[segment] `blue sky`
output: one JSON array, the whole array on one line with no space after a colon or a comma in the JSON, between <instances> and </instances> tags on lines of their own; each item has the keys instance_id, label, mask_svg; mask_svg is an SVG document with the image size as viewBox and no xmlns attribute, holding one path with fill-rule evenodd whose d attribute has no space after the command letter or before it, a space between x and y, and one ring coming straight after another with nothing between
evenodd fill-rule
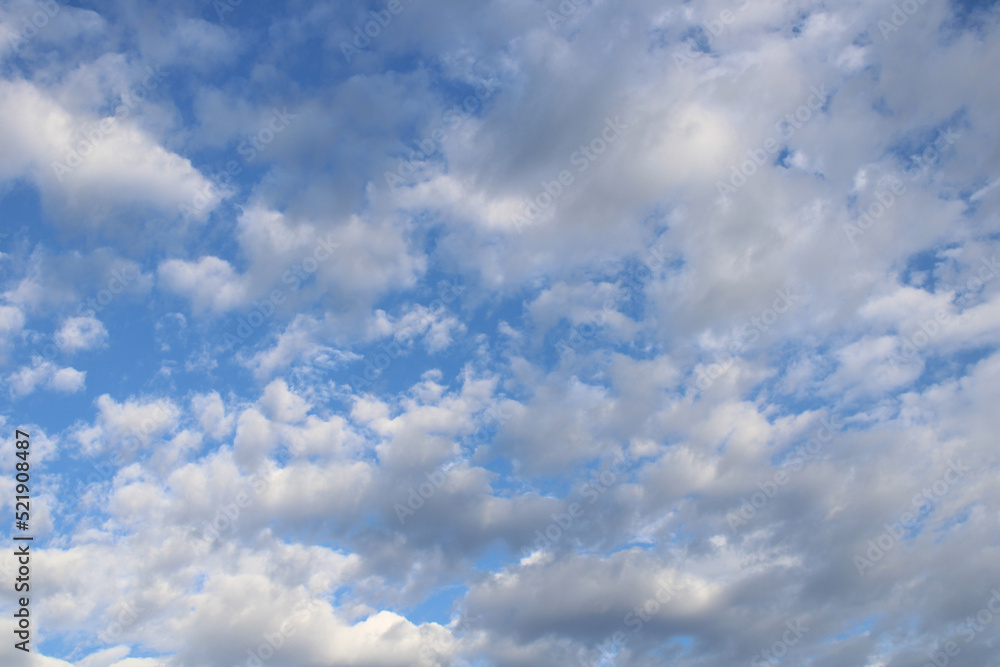
<instances>
[{"instance_id":1,"label":"blue sky","mask_svg":"<svg viewBox=\"0 0 1000 667\"><path fill-rule=\"evenodd\" d=\"M370 2L103 2L0 0L0 429L0 507L14 515L14 429L32 433L32 653L13 648L14 591L0 585L0 663L35 667L648 666L776 665L918 667L947 656L951 665L988 665L998 633L996 401L1000 398L997 109L998 3L924 2L503 0L466 5L429 0ZM13 582L13 555L0 557L3 581Z\"/></svg>"}]
</instances>

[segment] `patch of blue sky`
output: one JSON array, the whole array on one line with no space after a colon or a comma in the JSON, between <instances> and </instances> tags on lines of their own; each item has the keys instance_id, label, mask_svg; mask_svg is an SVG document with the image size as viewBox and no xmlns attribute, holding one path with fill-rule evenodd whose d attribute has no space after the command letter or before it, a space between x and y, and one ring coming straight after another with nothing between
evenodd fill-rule
<instances>
[{"instance_id":1,"label":"patch of blue sky","mask_svg":"<svg viewBox=\"0 0 1000 667\"><path fill-rule=\"evenodd\" d=\"M936 527L932 531L937 534L933 544L940 544L953 530L967 522L976 504L970 504L946 518Z\"/></svg>"},{"instance_id":2,"label":"patch of blue sky","mask_svg":"<svg viewBox=\"0 0 1000 667\"><path fill-rule=\"evenodd\" d=\"M947 143L952 139L960 143L968 127L967 109L959 105L951 114L942 118L938 122L916 130L907 131L893 139L886 148L885 155L893 159L910 180L904 182L909 186L915 176L922 176L925 171L940 169L949 152L953 152L954 144ZM931 159L925 160L925 154ZM932 148L934 153L928 153Z\"/></svg>"},{"instance_id":3,"label":"patch of blue sky","mask_svg":"<svg viewBox=\"0 0 1000 667\"><path fill-rule=\"evenodd\" d=\"M826 644L843 642L849 639L869 635L875 627L875 625L883 615L875 614L864 619L856 623L847 629L829 637L819 640L819 644Z\"/></svg>"},{"instance_id":4,"label":"patch of blue sky","mask_svg":"<svg viewBox=\"0 0 1000 667\"><path fill-rule=\"evenodd\" d=\"M937 265L941 262L940 255L941 248L928 248L914 254L905 260L905 267L900 278L903 284L919 288L932 293L937 291L937 282L935 272Z\"/></svg>"},{"instance_id":5,"label":"patch of blue sky","mask_svg":"<svg viewBox=\"0 0 1000 667\"><path fill-rule=\"evenodd\" d=\"M448 625L456 609L456 603L464 597L468 590L466 586L459 584L452 584L443 586L435 590L420 602L403 608L406 616L413 623L437 623L443 625ZM485 571L479 566L486 563L485 558L477 563L477 571Z\"/></svg>"},{"instance_id":6,"label":"patch of blue sky","mask_svg":"<svg viewBox=\"0 0 1000 667\"><path fill-rule=\"evenodd\" d=\"M949 0L953 11L955 27L964 30L971 30L979 28L997 19L998 0ZM946 24L943 28L951 27Z\"/></svg>"},{"instance_id":7,"label":"patch of blue sky","mask_svg":"<svg viewBox=\"0 0 1000 667\"><path fill-rule=\"evenodd\" d=\"M692 648L695 642L695 637L681 635L671 637L665 641L661 642L648 650L649 656L655 656L664 665L675 664L671 661L684 659L693 653Z\"/></svg>"},{"instance_id":8,"label":"patch of blue sky","mask_svg":"<svg viewBox=\"0 0 1000 667\"><path fill-rule=\"evenodd\" d=\"M970 371L972 367L988 357L997 349L997 345L986 345L960 350L948 355L924 353L921 358L923 362L923 371L919 377L906 387L906 391L921 392L938 384L962 377Z\"/></svg>"},{"instance_id":9,"label":"patch of blue sky","mask_svg":"<svg viewBox=\"0 0 1000 667\"><path fill-rule=\"evenodd\" d=\"M700 24L689 28L681 34L681 40L687 42L691 42L694 51L708 54L712 52L710 43L711 39L708 34Z\"/></svg>"}]
</instances>

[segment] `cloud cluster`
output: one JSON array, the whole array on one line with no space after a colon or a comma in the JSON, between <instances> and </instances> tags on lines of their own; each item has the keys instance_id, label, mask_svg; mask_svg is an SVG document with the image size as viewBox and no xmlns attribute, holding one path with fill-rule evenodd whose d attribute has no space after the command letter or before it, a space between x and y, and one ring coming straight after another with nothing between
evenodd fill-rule
<instances>
[{"instance_id":1,"label":"cloud cluster","mask_svg":"<svg viewBox=\"0 0 1000 667\"><path fill-rule=\"evenodd\" d=\"M1000 6L995 2L821 2L814 0L655 2L352 3L310 2L262 9L245 2L113 3L96 10L18 0L0 8L0 383L8 399L0 425L37 432L34 654L0 644L2 664L89 667L588 665L720 667L736 664L859 665L988 664L1000 627L990 619L1000 517L995 440L1000 385L1000 304L995 63L1000 52ZM5 462L0 509L15 496Z\"/></svg>"}]
</instances>

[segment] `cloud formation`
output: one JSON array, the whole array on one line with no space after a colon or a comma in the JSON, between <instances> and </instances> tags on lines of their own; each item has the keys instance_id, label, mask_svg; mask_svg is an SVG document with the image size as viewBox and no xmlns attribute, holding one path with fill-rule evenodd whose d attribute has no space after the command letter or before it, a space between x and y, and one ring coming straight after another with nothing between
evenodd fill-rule
<instances>
[{"instance_id":1,"label":"cloud formation","mask_svg":"<svg viewBox=\"0 0 1000 667\"><path fill-rule=\"evenodd\" d=\"M596 2L380 3L111 3L93 10L47 1L10 0L0 11L0 375L3 428L32 433L33 654L0 644L2 664L107 667L683 665L986 665L996 639L997 401L1000 396L1000 265L996 62L1000 53L1000 5L990 0ZM0 445L1 506L13 512L15 449ZM14 592L0 593L0 635L13 636ZM0 570L8 583L18 565L5 555Z\"/></svg>"}]
</instances>

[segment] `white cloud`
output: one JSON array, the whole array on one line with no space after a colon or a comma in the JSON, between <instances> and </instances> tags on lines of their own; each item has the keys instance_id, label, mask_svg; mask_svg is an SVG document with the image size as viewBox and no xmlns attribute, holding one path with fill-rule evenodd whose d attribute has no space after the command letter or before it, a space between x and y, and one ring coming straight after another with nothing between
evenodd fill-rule
<instances>
[{"instance_id":1,"label":"white cloud","mask_svg":"<svg viewBox=\"0 0 1000 667\"><path fill-rule=\"evenodd\" d=\"M82 445L85 453L92 454L104 451L109 447L134 452L140 447L144 447L174 430L181 412L170 399L138 399L130 397L120 404L108 394L103 394L94 401L99 413L91 426L77 425L74 429L72 436Z\"/></svg>"},{"instance_id":2,"label":"white cloud","mask_svg":"<svg viewBox=\"0 0 1000 667\"><path fill-rule=\"evenodd\" d=\"M15 336L23 329L25 322L24 314L21 309L16 306L0 305L0 358L6 355L6 353L13 345L15 341Z\"/></svg>"},{"instance_id":3,"label":"white cloud","mask_svg":"<svg viewBox=\"0 0 1000 667\"><path fill-rule=\"evenodd\" d=\"M83 389L86 373L72 368L61 368L55 372L49 381L49 385L52 389L68 393L74 393Z\"/></svg>"},{"instance_id":4,"label":"white cloud","mask_svg":"<svg viewBox=\"0 0 1000 667\"><path fill-rule=\"evenodd\" d=\"M20 309L15 306L4 305L0 307L0 332L7 338L17 333L23 328L25 321L24 315Z\"/></svg>"},{"instance_id":5,"label":"white cloud","mask_svg":"<svg viewBox=\"0 0 1000 667\"><path fill-rule=\"evenodd\" d=\"M180 205L190 205L198 193L204 193L206 203L196 217L200 219L220 201L220 192L185 159L165 148L129 116L135 111L127 102L115 105L117 115L100 116L84 112L72 112L34 83L22 80L0 80L0 112L7 120L0 132L0 145L4 158L0 160L0 178L30 178L63 217L85 218L84 229L104 222L108 212L136 207L148 207L173 219L180 219Z\"/></svg>"},{"instance_id":6,"label":"white cloud","mask_svg":"<svg viewBox=\"0 0 1000 667\"><path fill-rule=\"evenodd\" d=\"M250 368L258 379L266 379L297 364L303 364L322 369L331 369L362 357L356 353L337 349L323 344L319 341L332 337L328 330L332 320L338 319L328 317L323 323L309 316L299 314L278 336L273 345L251 354L243 353L242 358L245 365Z\"/></svg>"},{"instance_id":7,"label":"white cloud","mask_svg":"<svg viewBox=\"0 0 1000 667\"><path fill-rule=\"evenodd\" d=\"M800 618L811 630L784 658L788 664L920 664L995 587L996 463L1000 281L979 273L996 251L997 171L995 57L1000 39L995 8L967 20L957 3L924 3L888 36L878 26L896 10L894 0L594 3L512 2L406 8L347 64L339 47L372 17L361 5L321 3L273 9L264 46L238 6L216 19L140 2L105 17L64 6L46 34L3 59L17 78L0 81L0 173L17 220L3 250L3 373L12 394L82 388L85 371L61 367L14 344L39 342L27 321L56 321L65 353L109 344L129 369L113 378L118 394L62 397L79 420L38 445L73 461L38 498L54 534L36 556L52 591L36 601L55 646L94 636L124 599L144 610L113 647L85 644L72 660L93 667L146 667L147 655L218 667L245 660L290 618L296 627L269 661L294 666L490 663L499 667L582 664L599 659L598 643L623 632L628 640L612 661L636 667L665 663L714 667L750 661ZM168 73L62 180L51 168L157 64ZM933 495L913 530L859 574L853 563L928 488ZM87 317L77 304L104 291L125 256L134 270L127 298ZM1000 629L992 627L961 649L968 664L988 664ZM795 458L823 421L844 425L808 461ZM911 168L943 128L962 135L919 170ZM452 106L486 80L497 89L461 119ZM519 232L511 221L528 198L546 210ZM0 9L0 41L28 5L19 0ZM844 235L875 202L885 209L860 236ZM958 459L968 468L939 495L934 485ZM295 116L280 133L266 127L275 107ZM797 295L794 308L772 313L777 289ZM465 288L448 302L438 290L447 277ZM552 27L545 12L572 5L572 16ZM383 177L400 166L414 170L394 189ZM732 359L724 357L740 331L755 332ZM681 591L652 606L660 586L670 583ZM213 185L201 174L225 170L230 183ZM887 204L885 188L894 178L906 186ZM712 386L698 386L701 371L721 369ZM390 356L371 384L352 385ZM197 208L185 225L177 207ZM317 602L306 618L295 605Z\"/></svg>"},{"instance_id":8,"label":"white cloud","mask_svg":"<svg viewBox=\"0 0 1000 667\"><path fill-rule=\"evenodd\" d=\"M83 350L88 350L104 346L108 338L108 333L102 322L92 317L72 317L65 320L55 335L56 342L62 351L72 353Z\"/></svg>"},{"instance_id":9,"label":"white cloud","mask_svg":"<svg viewBox=\"0 0 1000 667\"><path fill-rule=\"evenodd\" d=\"M466 327L453 315L448 314L443 305L434 308L422 305L418 305L407 310L394 325L394 338L398 341L408 343L418 336L423 336L427 350L432 353L439 352L452 345L454 334L465 333Z\"/></svg>"},{"instance_id":10,"label":"white cloud","mask_svg":"<svg viewBox=\"0 0 1000 667\"><path fill-rule=\"evenodd\" d=\"M194 415L207 435L212 438L218 440L223 438L233 431L234 416L227 412L225 404L218 392L213 391L207 394L198 394L191 398L191 408Z\"/></svg>"},{"instance_id":11,"label":"white cloud","mask_svg":"<svg viewBox=\"0 0 1000 667\"><path fill-rule=\"evenodd\" d=\"M75 393L84 389L86 372L69 367L60 368L53 363L38 356L34 356L30 366L23 366L17 371L9 375L5 379L11 394L16 397L26 396L32 393L39 387L43 386L49 389L66 393Z\"/></svg>"},{"instance_id":12,"label":"white cloud","mask_svg":"<svg viewBox=\"0 0 1000 667\"><path fill-rule=\"evenodd\" d=\"M309 411L311 407L307 401L290 391L285 381L279 379L271 382L265 389L260 401L261 406L265 409L270 419L283 423L294 423L301 422Z\"/></svg>"},{"instance_id":13,"label":"white cloud","mask_svg":"<svg viewBox=\"0 0 1000 667\"><path fill-rule=\"evenodd\" d=\"M214 313L224 313L244 305L247 299L247 291L242 279L236 273L227 261L209 256L194 262L175 259L169 260L160 265L158 274L165 287L190 299L195 310L199 312L210 311Z\"/></svg>"}]
</instances>

